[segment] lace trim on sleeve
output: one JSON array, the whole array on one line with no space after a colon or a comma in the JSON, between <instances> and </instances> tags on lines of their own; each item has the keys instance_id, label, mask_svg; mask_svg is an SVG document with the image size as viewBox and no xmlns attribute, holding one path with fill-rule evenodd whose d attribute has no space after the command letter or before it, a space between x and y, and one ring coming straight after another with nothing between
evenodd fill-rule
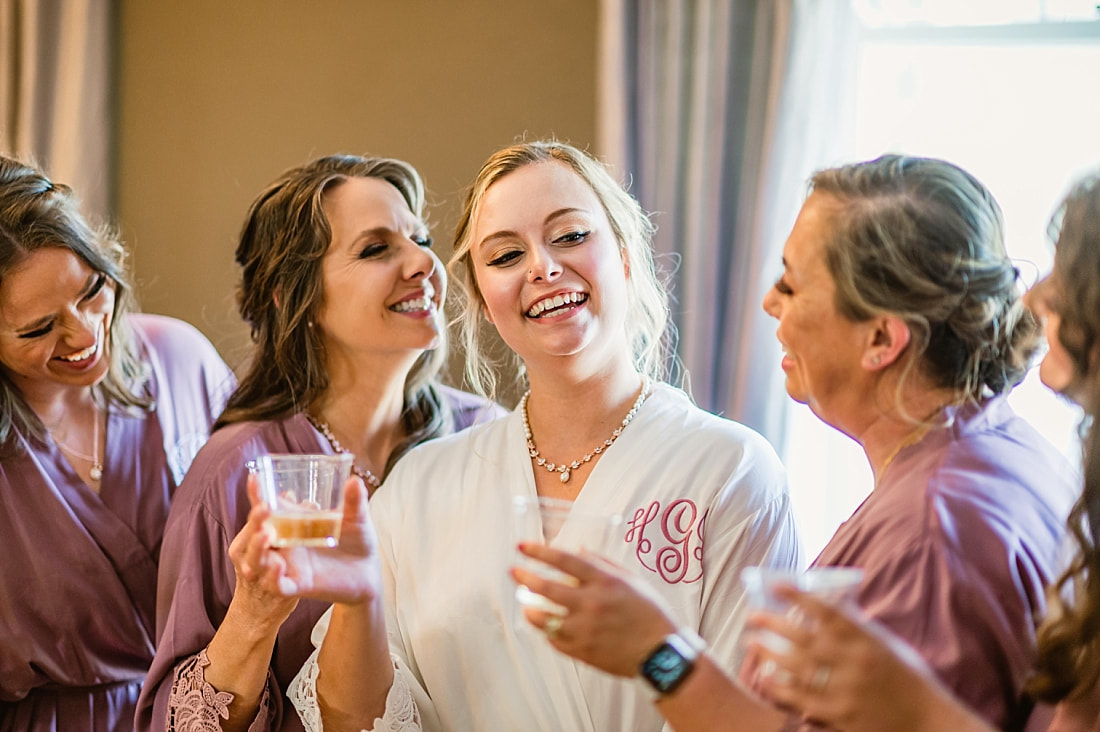
<instances>
[{"instance_id":1,"label":"lace trim on sleeve","mask_svg":"<svg viewBox=\"0 0 1100 732\"><path fill-rule=\"evenodd\" d=\"M370 732L417 732L422 729L419 711L414 701L410 690L396 659L391 659L394 667L394 681L387 696L385 713L382 718L375 719ZM288 688L287 695L301 718L306 732L323 732L322 722L316 687L319 670L317 662L319 650L315 650Z\"/></svg>"},{"instance_id":2,"label":"lace trim on sleeve","mask_svg":"<svg viewBox=\"0 0 1100 732\"><path fill-rule=\"evenodd\" d=\"M404 675L395 659L392 659L394 670L394 681L387 696L385 713L381 719L376 719L374 723L374 730L378 732L416 732L421 730L421 721L419 713Z\"/></svg>"},{"instance_id":3,"label":"lace trim on sleeve","mask_svg":"<svg viewBox=\"0 0 1100 732\"><path fill-rule=\"evenodd\" d=\"M205 681L204 670L210 664L205 648L197 654L181 661L175 668L173 682L168 701L168 718L167 729L171 732L221 732L220 719L229 719L229 706L235 698L230 692L220 692ZM270 683L266 683L256 716L248 728L249 732L260 732L268 728L271 710Z\"/></svg>"},{"instance_id":4,"label":"lace trim on sleeve","mask_svg":"<svg viewBox=\"0 0 1100 732\"><path fill-rule=\"evenodd\" d=\"M316 648L287 688L287 695L302 721L305 732L323 732L320 710L316 690L316 683L319 670L317 662L318 652Z\"/></svg>"}]
</instances>

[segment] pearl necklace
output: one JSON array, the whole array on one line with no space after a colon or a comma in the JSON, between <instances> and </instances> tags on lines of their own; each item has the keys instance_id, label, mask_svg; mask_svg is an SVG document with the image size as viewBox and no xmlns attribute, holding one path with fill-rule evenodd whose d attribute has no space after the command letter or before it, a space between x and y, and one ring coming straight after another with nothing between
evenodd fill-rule
<instances>
[{"instance_id":1,"label":"pearl necklace","mask_svg":"<svg viewBox=\"0 0 1100 732\"><path fill-rule=\"evenodd\" d=\"M637 398L619 427L615 429L609 438L581 458L568 463L557 464L547 461L540 453L534 441L528 415L527 403L530 393L529 389L523 396L520 403L527 446L529 455L538 466L546 468L547 471L560 473L560 481L565 484L570 480L572 471L587 463L612 445L631 422L650 393L650 382L648 377L644 377L641 389Z\"/></svg>"},{"instance_id":2,"label":"pearl necklace","mask_svg":"<svg viewBox=\"0 0 1100 732\"><path fill-rule=\"evenodd\" d=\"M327 422L318 420L311 414L307 412L306 415L307 419L327 440L335 452L345 454L352 454L354 459L354 454L342 445L332 432ZM372 488L378 488L382 482L369 468L361 468L353 461L351 469L353 473L359 477Z\"/></svg>"},{"instance_id":3,"label":"pearl necklace","mask_svg":"<svg viewBox=\"0 0 1100 732\"><path fill-rule=\"evenodd\" d=\"M50 434L54 442L61 450L70 454L70 455L91 463L91 467L89 471L89 476L91 480L97 482L101 480L103 473L103 465L99 457L99 441L98 437L99 427L99 412L93 401L93 453L91 456L84 454L61 442L51 431Z\"/></svg>"}]
</instances>

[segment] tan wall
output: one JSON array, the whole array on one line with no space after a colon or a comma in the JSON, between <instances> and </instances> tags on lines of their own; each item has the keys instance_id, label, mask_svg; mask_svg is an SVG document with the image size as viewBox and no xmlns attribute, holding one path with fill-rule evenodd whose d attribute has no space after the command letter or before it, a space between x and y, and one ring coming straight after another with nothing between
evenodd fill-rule
<instances>
[{"instance_id":1,"label":"tan wall","mask_svg":"<svg viewBox=\"0 0 1100 732\"><path fill-rule=\"evenodd\" d=\"M280 171L319 155L335 152L368 153L404 158L419 168L430 190L431 216L438 252L446 260L463 191L485 157L525 133L529 138L553 135L582 146L593 145L595 133L596 0L121 0L118 21L118 101L116 214L133 256L142 309L186 319L205 332L234 367L246 351L247 334L236 313L233 294L238 272L233 259L236 237L250 201Z\"/></svg>"}]
</instances>

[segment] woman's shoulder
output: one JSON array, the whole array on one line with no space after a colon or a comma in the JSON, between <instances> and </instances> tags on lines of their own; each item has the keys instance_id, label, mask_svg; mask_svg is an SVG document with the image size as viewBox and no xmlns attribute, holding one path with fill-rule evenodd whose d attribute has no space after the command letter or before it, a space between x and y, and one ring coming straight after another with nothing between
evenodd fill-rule
<instances>
[{"instance_id":1,"label":"woman's shoulder","mask_svg":"<svg viewBox=\"0 0 1100 732\"><path fill-rule=\"evenodd\" d=\"M474 425L451 434L421 443L402 456L371 498L371 513L380 524L397 525L410 516L424 517L426 511L436 517L449 516L468 507L475 496L487 498L506 486L512 465L513 449L525 458L522 428L518 415L513 412L500 418Z\"/></svg>"},{"instance_id":2,"label":"woman's shoulder","mask_svg":"<svg viewBox=\"0 0 1100 732\"><path fill-rule=\"evenodd\" d=\"M1043 577L1051 577L1073 492L1070 481L1025 449L1014 449L1015 437L988 420L985 427L964 422L927 434L922 440L902 451L888 468L873 491L842 531L849 536L881 536L877 550L899 556L939 554L951 558L943 564L988 580L1018 573L1019 562L1038 563Z\"/></svg>"},{"instance_id":3,"label":"woman's shoulder","mask_svg":"<svg viewBox=\"0 0 1100 732\"><path fill-rule=\"evenodd\" d=\"M289 418L269 420L236 422L222 427L211 434L209 439L198 452L181 485L181 491L196 490L198 485L220 485L229 477L246 474L248 462L263 454L295 452L317 452L317 447L308 443L313 435L305 419L298 415Z\"/></svg>"},{"instance_id":4,"label":"woman's shoulder","mask_svg":"<svg viewBox=\"0 0 1100 732\"><path fill-rule=\"evenodd\" d=\"M1030 464L1043 470L1073 468L1064 455L1029 422L1014 411L1006 395L998 395L976 404L967 403L952 413L946 452L949 457L959 455L979 464L990 463L994 465L1006 463L1012 468Z\"/></svg>"},{"instance_id":5,"label":"woman's shoulder","mask_svg":"<svg viewBox=\"0 0 1100 732\"><path fill-rule=\"evenodd\" d=\"M497 403L482 396L444 385L440 385L436 387L440 396L446 402L451 412L454 431L459 431L471 426L492 421L507 414L507 410Z\"/></svg>"},{"instance_id":6,"label":"woman's shoulder","mask_svg":"<svg viewBox=\"0 0 1100 732\"><path fill-rule=\"evenodd\" d=\"M199 509L224 526L231 537L243 524L249 507L245 485L248 472L248 463L263 454L321 452L321 447L313 430L301 414L282 419L239 422L225 426L215 431L197 453L173 499L173 514L188 513Z\"/></svg>"},{"instance_id":7,"label":"woman's shoulder","mask_svg":"<svg viewBox=\"0 0 1100 732\"><path fill-rule=\"evenodd\" d=\"M961 411L944 438L933 442L927 450L928 493L938 501L957 506L970 506L978 513L1030 514L1045 508L1049 519L1060 527L1079 491L1080 475L1071 462L1025 420L1017 415L1002 396ZM923 471L916 469L911 476L918 479Z\"/></svg>"},{"instance_id":8,"label":"woman's shoulder","mask_svg":"<svg viewBox=\"0 0 1100 732\"><path fill-rule=\"evenodd\" d=\"M737 454L778 462L778 457L771 443L758 432L744 424L706 410L696 404L684 390L665 383L657 383L649 400L653 405L650 420L663 443L671 449L686 446L696 446L700 449L731 449Z\"/></svg>"},{"instance_id":9,"label":"woman's shoulder","mask_svg":"<svg viewBox=\"0 0 1100 732\"><path fill-rule=\"evenodd\" d=\"M510 439L521 439L522 429L514 412L504 412L501 416L477 423L444 436L423 442L413 448L399 460L387 478L387 482L412 480L416 482L431 481L449 476L453 478L458 470L472 460L496 460L504 450Z\"/></svg>"},{"instance_id":10,"label":"woman's shoulder","mask_svg":"<svg viewBox=\"0 0 1100 732\"><path fill-rule=\"evenodd\" d=\"M486 453L493 454L496 450L495 446L504 443L511 428L521 430L516 414L505 410L493 402L488 402L483 411L478 413L481 419L465 427L457 428L455 432L420 444L411 451L422 454L443 455L471 450L479 454ZM517 423L510 428L513 421Z\"/></svg>"},{"instance_id":11,"label":"woman's shoulder","mask_svg":"<svg viewBox=\"0 0 1100 732\"><path fill-rule=\"evenodd\" d=\"M179 350L197 346L213 350L212 343L196 328L187 322L168 316L146 313L132 313L127 316L128 322L134 332L156 350L173 349Z\"/></svg>"},{"instance_id":12,"label":"woman's shoulder","mask_svg":"<svg viewBox=\"0 0 1100 732\"><path fill-rule=\"evenodd\" d=\"M128 323L149 357L153 358L165 368L175 373L182 373L195 370L229 378L233 374L208 338L191 324L166 316L141 313L128 315Z\"/></svg>"}]
</instances>

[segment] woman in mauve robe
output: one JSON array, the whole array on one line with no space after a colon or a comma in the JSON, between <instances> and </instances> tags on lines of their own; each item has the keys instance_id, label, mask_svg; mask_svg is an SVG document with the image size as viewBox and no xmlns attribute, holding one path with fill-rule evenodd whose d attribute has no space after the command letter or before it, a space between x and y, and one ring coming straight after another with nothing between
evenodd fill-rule
<instances>
[{"instance_id":1,"label":"woman in mauve robe","mask_svg":"<svg viewBox=\"0 0 1100 732\"><path fill-rule=\"evenodd\" d=\"M192 327L167 317L132 314L120 268L121 245L83 223L71 192L30 167L0 157L0 387L7 430L0 442L0 527L4 556L0 564L0 731L131 730L139 690L153 657L156 582L166 516L178 485L236 382L210 343ZM49 397L85 396L95 389L92 429L72 421L86 403L67 400L61 418L49 410Z\"/></svg>"},{"instance_id":2,"label":"woman in mauve robe","mask_svg":"<svg viewBox=\"0 0 1100 732\"><path fill-rule=\"evenodd\" d=\"M1045 321L1048 348L1038 369L1043 384L1083 406L1087 418L1084 442L1084 487L1069 517L1066 544L1076 550L1049 591L1050 611L1038 630L1038 655L1027 681L1027 692L1043 702L1028 721L1027 732L1100 732L1100 546L1100 434L1095 421L1100 405L1100 364L1096 361L1100 346L1100 173L1093 173L1074 186L1052 219L1058 233L1052 274L1028 293L1029 306ZM792 678L805 678L823 664L831 669L827 689L813 689L794 684L773 684L770 690L777 699L847 731L860 732L888 729L898 732L991 732L994 728L976 712L982 712L942 683L910 646L878 623L797 593L790 593L817 632L810 634L778 617L763 616L758 625L780 633L794 644L792 653L775 659ZM1040 490L1057 487L1057 480L1039 481ZM967 544L971 552L982 553L984 546Z\"/></svg>"},{"instance_id":3,"label":"woman in mauve robe","mask_svg":"<svg viewBox=\"0 0 1100 732\"><path fill-rule=\"evenodd\" d=\"M445 329L440 313L446 282L422 219L424 188L414 168L392 159L333 155L287 171L258 197L246 219L236 257L243 270L239 302L242 316L251 323L256 353L212 438L196 458L169 519L157 603L158 650L139 704L137 727L143 730L300 730L300 723L283 692L310 652L309 633L326 605L314 601L290 602L259 591L240 548L267 536L242 530L249 515L246 462L264 454L353 452L356 474L373 490L401 455L416 443L494 418L503 411L492 402L437 384L436 376L445 356Z\"/></svg>"}]
</instances>

